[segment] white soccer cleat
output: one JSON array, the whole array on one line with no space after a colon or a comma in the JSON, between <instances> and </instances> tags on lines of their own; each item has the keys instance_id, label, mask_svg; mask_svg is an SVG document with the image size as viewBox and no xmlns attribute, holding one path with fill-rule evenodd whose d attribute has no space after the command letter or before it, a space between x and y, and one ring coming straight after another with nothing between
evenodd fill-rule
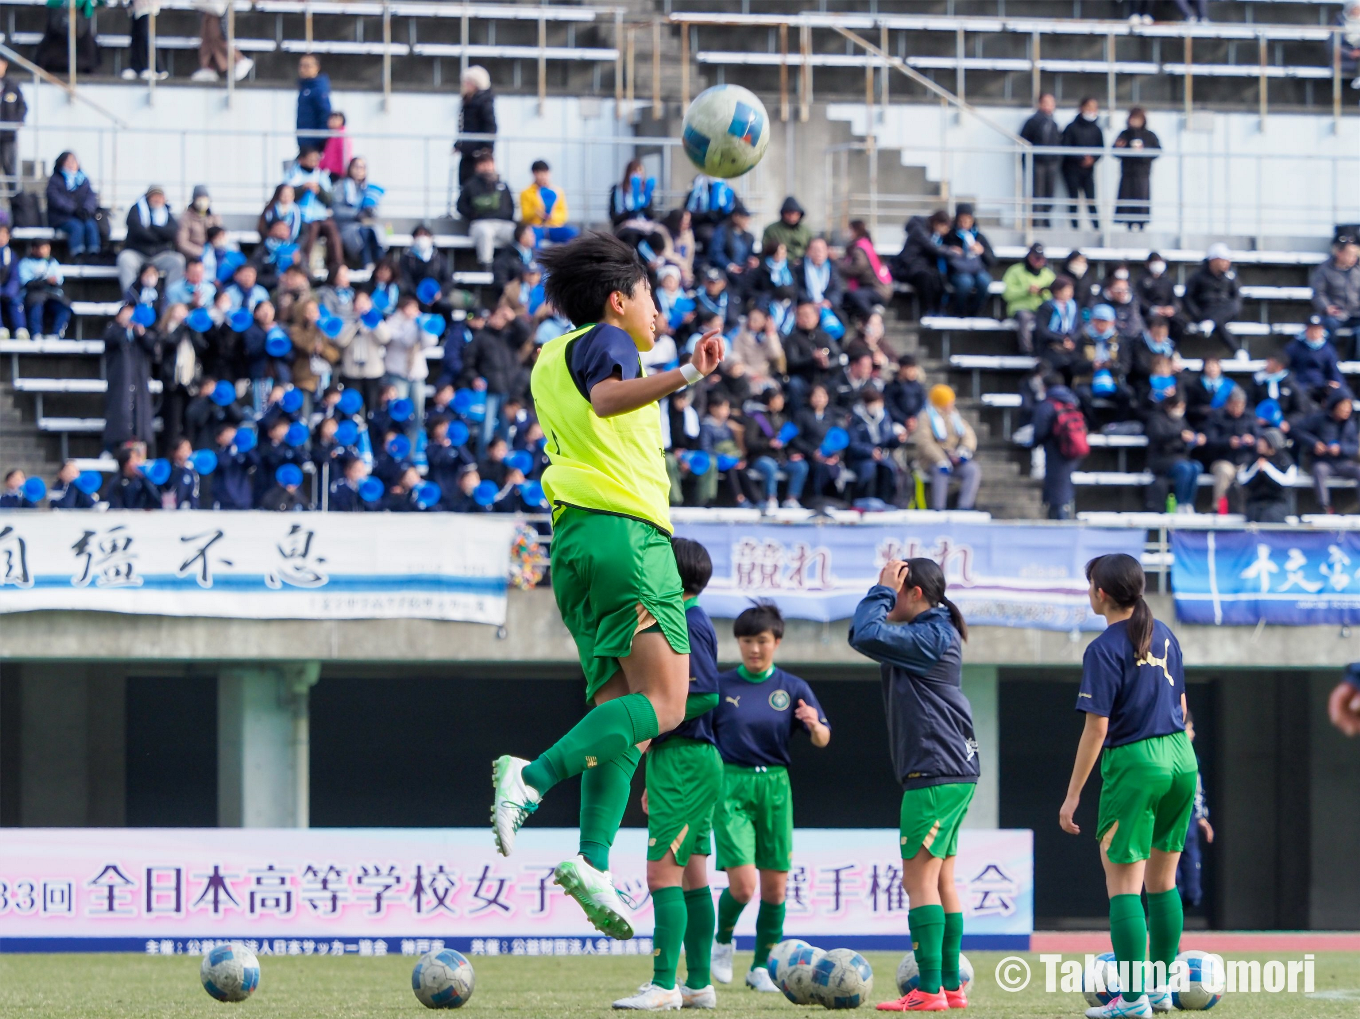
<instances>
[{"instance_id":1,"label":"white soccer cleat","mask_svg":"<svg viewBox=\"0 0 1360 1019\"><path fill-rule=\"evenodd\" d=\"M682 1007L688 1009L716 1009L717 1003L716 991L714 985L710 984L702 988L691 988L686 985L679 985L683 1001Z\"/></svg>"},{"instance_id":2,"label":"white soccer cleat","mask_svg":"<svg viewBox=\"0 0 1360 1019\"><path fill-rule=\"evenodd\" d=\"M1144 994L1129 1002L1121 996L1115 998L1106 1005L1086 1009L1087 1019L1149 1019L1154 1013L1149 1003L1148 995Z\"/></svg>"},{"instance_id":3,"label":"white soccer cleat","mask_svg":"<svg viewBox=\"0 0 1360 1019\"><path fill-rule=\"evenodd\" d=\"M730 984L733 976L733 964L735 948L735 942L730 942L725 944L715 941L712 948L711 959L711 972L713 979L720 983Z\"/></svg>"},{"instance_id":4,"label":"white soccer cleat","mask_svg":"<svg viewBox=\"0 0 1360 1019\"><path fill-rule=\"evenodd\" d=\"M1172 998L1170 992L1166 990L1159 991L1149 991L1147 995L1150 1007L1154 1013L1162 1013L1171 1012L1173 1005Z\"/></svg>"},{"instance_id":5,"label":"white soccer cleat","mask_svg":"<svg viewBox=\"0 0 1360 1019\"><path fill-rule=\"evenodd\" d=\"M523 782L522 771L530 762L506 755L495 760L493 767L494 800L491 815L493 831L498 851L507 858L513 852L515 835L530 813L537 809L542 796Z\"/></svg>"},{"instance_id":6,"label":"white soccer cleat","mask_svg":"<svg viewBox=\"0 0 1360 1019\"><path fill-rule=\"evenodd\" d=\"M782 993L774 982L765 966L760 966L748 970L745 980L747 986L753 990L766 993Z\"/></svg>"},{"instance_id":7,"label":"white soccer cleat","mask_svg":"<svg viewBox=\"0 0 1360 1019\"><path fill-rule=\"evenodd\" d=\"M630 940L633 936L633 929L627 915L629 908L614 886L610 873L598 871L586 861L582 855L558 865L553 880L583 908L589 921L599 931L617 940Z\"/></svg>"},{"instance_id":8,"label":"white soccer cleat","mask_svg":"<svg viewBox=\"0 0 1360 1019\"><path fill-rule=\"evenodd\" d=\"M680 988L664 989L650 982L642 985L635 995L613 1001L612 1008L622 1010L632 1010L655 1011L678 1010L685 1006Z\"/></svg>"}]
</instances>

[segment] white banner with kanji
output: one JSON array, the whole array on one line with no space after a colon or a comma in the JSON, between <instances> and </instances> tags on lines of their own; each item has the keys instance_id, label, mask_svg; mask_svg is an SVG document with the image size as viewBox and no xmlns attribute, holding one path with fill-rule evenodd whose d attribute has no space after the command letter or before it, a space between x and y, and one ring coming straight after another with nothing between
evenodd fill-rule
<instances>
[{"instance_id":1,"label":"white banner with kanji","mask_svg":"<svg viewBox=\"0 0 1360 1019\"><path fill-rule=\"evenodd\" d=\"M634 903L636 938L625 943L599 937L551 879L556 865L578 851L575 830L528 828L519 834L513 858L498 856L488 829L8 829L0 843L0 951L137 951L161 954L199 954L224 939L247 941L261 954L417 954L438 943L475 954L650 954L653 919L645 878L646 831L621 829L610 862L619 889ZM795 835L785 931L826 947L892 949L910 946L896 829L799 829ZM955 871L965 918L965 948L1026 949L1033 924L1032 834L1029 830L963 830ZM737 934L748 948L757 910L744 912ZM711 877L714 895L727 883L719 872Z\"/></svg>"},{"instance_id":2,"label":"white banner with kanji","mask_svg":"<svg viewBox=\"0 0 1360 1019\"><path fill-rule=\"evenodd\" d=\"M439 514L212 512L13 512L0 513L0 613L63 609L180 616L318 619L407 617L503 624L514 521L509 517Z\"/></svg>"}]
</instances>

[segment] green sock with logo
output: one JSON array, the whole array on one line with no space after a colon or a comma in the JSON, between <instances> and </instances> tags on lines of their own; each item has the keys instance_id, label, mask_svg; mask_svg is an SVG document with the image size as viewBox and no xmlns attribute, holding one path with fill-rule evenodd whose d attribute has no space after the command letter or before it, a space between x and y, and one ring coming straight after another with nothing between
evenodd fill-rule
<instances>
[{"instance_id":1,"label":"green sock with logo","mask_svg":"<svg viewBox=\"0 0 1360 1019\"><path fill-rule=\"evenodd\" d=\"M919 973L919 989L924 993L937 994L941 991L942 971L942 953L945 919L943 907L939 905L928 905L909 909L908 922L914 951Z\"/></svg>"},{"instance_id":2,"label":"green sock with logo","mask_svg":"<svg viewBox=\"0 0 1360 1019\"><path fill-rule=\"evenodd\" d=\"M632 780L642 754L636 746L630 746L626 751L609 761L587 770L582 774L581 792L579 852L598 871L608 871L610 849L622 821L632 787Z\"/></svg>"},{"instance_id":3,"label":"green sock with logo","mask_svg":"<svg viewBox=\"0 0 1360 1019\"><path fill-rule=\"evenodd\" d=\"M735 927L746 904L737 901L731 894L729 889L724 888L719 898L715 939L718 943L727 944L732 942Z\"/></svg>"},{"instance_id":4,"label":"green sock with logo","mask_svg":"<svg viewBox=\"0 0 1360 1019\"><path fill-rule=\"evenodd\" d=\"M687 921L687 910L684 891L678 885L654 890L651 894L654 911L653 955L654 959L653 984L669 990L675 987L680 949L685 936Z\"/></svg>"},{"instance_id":5,"label":"green sock with logo","mask_svg":"<svg viewBox=\"0 0 1360 1019\"><path fill-rule=\"evenodd\" d=\"M694 989L701 989L711 984L711 956L715 927L715 910L710 887L705 886L684 892L687 918L684 940L687 970L686 985Z\"/></svg>"},{"instance_id":6,"label":"green sock with logo","mask_svg":"<svg viewBox=\"0 0 1360 1019\"><path fill-rule=\"evenodd\" d=\"M608 701L593 708L560 740L524 769L522 776L525 783L542 795L559 782L597 767L624 753L630 748L659 735L659 726L653 707L643 694L635 693Z\"/></svg>"},{"instance_id":7,"label":"green sock with logo","mask_svg":"<svg viewBox=\"0 0 1360 1019\"><path fill-rule=\"evenodd\" d=\"M963 916L962 912L944 914L944 923L942 941L942 959L941 978L943 988L950 991L957 991L961 985L959 960L963 930Z\"/></svg>"},{"instance_id":8,"label":"green sock with logo","mask_svg":"<svg viewBox=\"0 0 1360 1019\"><path fill-rule=\"evenodd\" d=\"M782 939L786 907L784 903L773 904L761 901L759 905L756 923L756 939L751 969L766 967L771 949Z\"/></svg>"}]
</instances>

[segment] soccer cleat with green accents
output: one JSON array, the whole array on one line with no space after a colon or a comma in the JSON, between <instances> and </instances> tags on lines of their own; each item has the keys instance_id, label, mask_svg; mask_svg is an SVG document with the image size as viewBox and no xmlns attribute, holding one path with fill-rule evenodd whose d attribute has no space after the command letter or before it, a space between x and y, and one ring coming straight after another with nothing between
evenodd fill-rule
<instances>
[{"instance_id":1,"label":"soccer cleat with green accents","mask_svg":"<svg viewBox=\"0 0 1360 1019\"><path fill-rule=\"evenodd\" d=\"M581 905L588 919L597 930L617 940L630 940L634 932L625 912L628 906L615 888L610 873L598 871L587 862L583 856L579 855L573 859L562 863L556 868L554 882Z\"/></svg>"},{"instance_id":2,"label":"soccer cleat with green accents","mask_svg":"<svg viewBox=\"0 0 1360 1019\"><path fill-rule=\"evenodd\" d=\"M524 784L521 773L530 762L507 755L497 759L493 765L494 800L491 814L492 826L497 848L501 855L508 857L513 852L515 835L530 813L536 810L541 799L541 794Z\"/></svg>"}]
</instances>

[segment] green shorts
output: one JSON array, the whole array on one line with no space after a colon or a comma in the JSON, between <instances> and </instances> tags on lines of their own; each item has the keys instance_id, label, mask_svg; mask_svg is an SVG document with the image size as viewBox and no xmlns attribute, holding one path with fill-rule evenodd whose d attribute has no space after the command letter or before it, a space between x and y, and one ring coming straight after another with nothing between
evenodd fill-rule
<instances>
[{"instance_id":1,"label":"green shorts","mask_svg":"<svg viewBox=\"0 0 1360 1019\"><path fill-rule=\"evenodd\" d=\"M716 747L711 743L680 737L672 737L659 744L654 744L646 755L646 784L648 803L648 861L660 861L671 851L678 865L684 866L692 854L710 856L714 808L722 791L723 779L723 764Z\"/></svg>"},{"instance_id":2,"label":"green shorts","mask_svg":"<svg viewBox=\"0 0 1360 1019\"><path fill-rule=\"evenodd\" d=\"M1129 863L1148 859L1153 848L1166 852L1182 852L1197 787L1198 764L1187 736L1182 732L1150 738L1104 750L1101 765L1102 787L1098 813L1097 836L1111 863Z\"/></svg>"},{"instance_id":3,"label":"green shorts","mask_svg":"<svg viewBox=\"0 0 1360 1019\"><path fill-rule=\"evenodd\" d=\"M786 767L756 768L725 764L722 794L715 809L714 825L717 847L717 868L722 869L754 863L759 870L786 871L790 870L793 835L793 811L791 789Z\"/></svg>"},{"instance_id":4,"label":"green shorts","mask_svg":"<svg viewBox=\"0 0 1360 1019\"><path fill-rule=\"evenodd\" d=\"M573 636L586 680L586 700L592 704L596 693L619 669L618 659L629 656L636 633L658 626L674 651L688 655L689 645L681 582L668 535L651 524L621 515L564 507L556 517L551 548L551 576L554 593L564 624Z\"/></svg>"},{"instance_id":5,"label":"green shorts","mask_svg":"<svg viewBox=\"0 0 1360 1019\"><path fill-rule=\"evenodd\" d=\"M975 783L949 783L933 786L904 790L900 813L900 855L905 860L913 859L923 846L935 858L945 858L957 855L959 831L976 789Z\"/></svg>"}]
</instances>

